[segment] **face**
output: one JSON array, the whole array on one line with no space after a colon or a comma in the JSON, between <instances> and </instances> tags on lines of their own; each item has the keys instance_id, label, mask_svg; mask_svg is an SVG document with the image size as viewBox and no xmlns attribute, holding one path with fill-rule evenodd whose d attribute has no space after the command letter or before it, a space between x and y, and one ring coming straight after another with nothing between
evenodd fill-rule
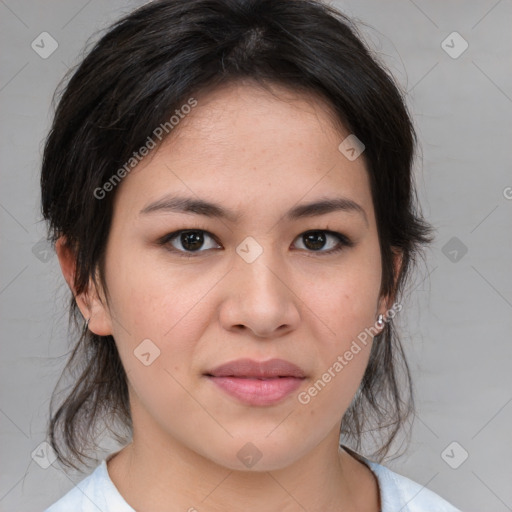
<instances>
[{"instance_id":1,"label":"face","mask_svg":"<svg viewBox=\"0 0 512 512\"><path fill-rule=\"evenodd\" d=\"M325 106L319 100L275 87L276 95L252 85L233 84L197 97L197 105L165 143L136 167L118 186L105 262L108 303L93 309L89 328L98 334L113 334L128 378L135 433L144 431L157 444L179 446L228 468L249 468L245 455L261 455L257 470L279 469L305 455L336 431L362 379L371 348L371 336L364 344L357 335L375 325L376 317L388 307L379 297L381 277L380 252L368 177L362 157L349 161L337 147L349 133L335 128ZM302 208L308 204L331 200L331 207ZM214 203L216 207L191 206L193 200ZM288 364L257 365L279 358ZM235 361L223 371L216 368Z\"/></svg>"}]
</instances>

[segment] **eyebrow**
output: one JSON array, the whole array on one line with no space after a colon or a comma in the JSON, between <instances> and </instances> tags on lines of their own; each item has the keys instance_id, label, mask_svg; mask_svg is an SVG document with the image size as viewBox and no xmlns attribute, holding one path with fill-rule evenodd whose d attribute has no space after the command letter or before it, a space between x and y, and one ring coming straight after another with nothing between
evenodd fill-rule
<instances>
[{"instance_id":1,"label":"eyebrow","mask_svg":"<svg viewBox=\"0 0 512 512\"><path fill-rule=\"evenodd\" d=\"M139 213L144 215L151 213L160 212L189 213L201 215L208 217L224 219L234 223L238 221L241 215L225 208L221 205L204 200L190 197L174 196L166 196L145 206ZM285 219L290 221L298 219L323 215L337 211L344 211L350 213L357 213L362 216L367 226L369 225L368 219L365 211L363 207L351 199L341 197L320 200L296 206L289 210L285 215Z\"/></svg>"}]
</instances>

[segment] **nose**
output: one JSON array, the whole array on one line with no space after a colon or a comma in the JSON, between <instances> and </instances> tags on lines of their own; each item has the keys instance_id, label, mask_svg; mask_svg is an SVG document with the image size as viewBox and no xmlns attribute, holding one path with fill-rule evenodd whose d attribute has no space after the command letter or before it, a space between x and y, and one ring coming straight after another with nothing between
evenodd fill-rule
<instances>
[{"instance_id":1,"label":"nose","mask_svg":"<svg viewBox=\"0 0 512 512\"><path fill-rule=\"evenodd\" d=\"M248 330L255 336L262 338L268 338L280 336L297 328L300 321L300 314L299 305L301 301L298 295L291 277L291 273L286 271L282 262L278 262L271 254L271 248L265 248L263 252L255 261L248 263L237 255L232 269L227 280L224 284L226 292L225 298L220 311L220 321L225 330L236 332Z\"/></svg>"}]
</instances>

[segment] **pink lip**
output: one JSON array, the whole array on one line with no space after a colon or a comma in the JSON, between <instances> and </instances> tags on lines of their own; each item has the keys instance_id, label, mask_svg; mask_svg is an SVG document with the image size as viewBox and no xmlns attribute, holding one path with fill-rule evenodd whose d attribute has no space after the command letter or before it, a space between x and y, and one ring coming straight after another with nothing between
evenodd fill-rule
<instances>
[{"instance_id":1,"label":"pink lip","mask_svg":"<svg viewBox=\"0 0 512 512\"><path fill-rule=\"evenodd\" d=\"M279 402L298 388L305 377L305 373L297 366L287 361L280 359L276 359L260 362L249 359L239 359L222 365L210 371L205 373L208 378L228 394L249 405L269 405Z\"/></svg>"}]
</instances>

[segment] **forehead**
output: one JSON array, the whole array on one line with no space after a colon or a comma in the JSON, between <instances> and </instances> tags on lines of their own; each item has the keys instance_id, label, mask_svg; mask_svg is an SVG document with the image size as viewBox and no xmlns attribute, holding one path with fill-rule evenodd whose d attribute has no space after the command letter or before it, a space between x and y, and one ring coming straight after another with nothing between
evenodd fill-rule
<instances>
[{"instance_id":1,"label":"forehead","mask_svg":"<svg viewBox=\"0 0 512 512\"><path fill-rule=\"evenodd\" d=\"M180 123L176 137L169 138L168 144L176 154L187 149L180 141L184 138L197 143L197 152L205 155L226 158L230 150L222 151L231 145L231 150L255 156L252 148L258 153L272 154L283 153L287 150L289 159L303 147L314 151L315 156L325 151L325 145L336 144L341 135L340 131L341 123L335 128L333 122L337 119L329 105L318 96L291 90L279 85L269 84L265 88L251 81L230 83L217 88L212 91L205 91L197 95L198 107ZM222 149L216 146L222 143Z\"/></svg>"},{"instance_id":2,"label":"forehead","mask_svg":"<svg viewBox=\"0 0 512 512\"><path fill-rule=\"evenodd\" d=\"M338 124L329 106L316 96L275 86L270 91L254 84L235 83L193 96L198 103L188 114L183 116L171 134L151 156L143 160L123 181L116 195L117 207L122 209L141 207L165 193L181 192L227 203L233 210L248 209L259 204L263 210L268 211L268 204L278 202L285 207L306 199L342 193L371 210L371 202L368 177L363 159L349 160L337 149L340 143L349 133Z\"/></svg>"}]
</instances>

